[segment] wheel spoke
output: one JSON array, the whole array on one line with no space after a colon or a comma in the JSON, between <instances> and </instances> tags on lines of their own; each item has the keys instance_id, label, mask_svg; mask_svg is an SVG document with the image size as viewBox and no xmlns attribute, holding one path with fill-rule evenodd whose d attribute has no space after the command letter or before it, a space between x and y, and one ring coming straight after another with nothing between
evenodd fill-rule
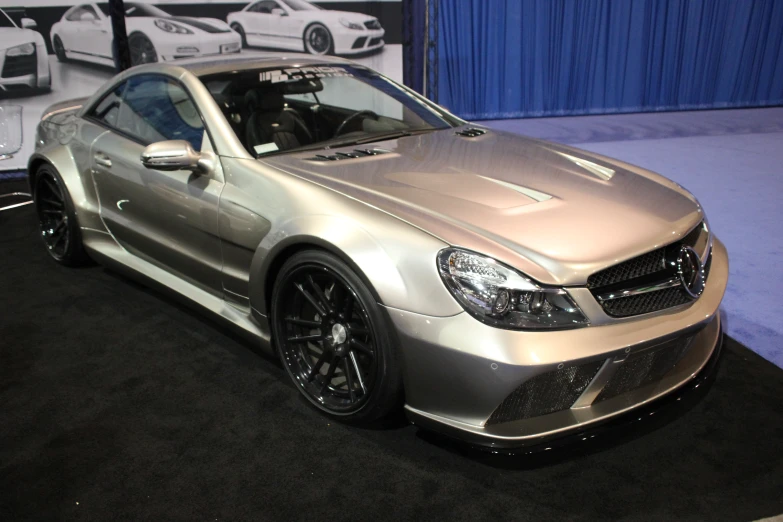
<instances>
[{"instance_id":1,"label":"wheel spoke","mask_svg":"<svg viewBox=\"0 0 783 522\"><path fill-rule=\"evenodd\" d=\"M44 209L42 212L45 214L50 214L58 216L62 216L63 215L63 211L62 210L58 210Z\"/></svg>"},{"instance_id":2,"label":"wheel spoke","mask_svg":"<svg viewBox=\"0 0 783 522\"><path fill-rule=\"evenodd\" d=\"M351 402L354 402L356 399L354 390L353 379L351 375L350 366L347 358L344 358L342 362L343 362L343 370L345 374L346 378L346 382L348 389Z\"/></svg>"},{"instance_id":3,"label":"wheel spoke","mask_svg":"<svg viewBox=\"0 0 783 522\"><path fill-rule=\"evenodd\" d=\"M287 323L300 326L315 328L320 327L322 323L318 321L307 320L293 317L288 317L284 319Z\"/></svg>"},{"instance_id":4,"label":"wheel spoke","mask_svg":"<svg viewBox=\"0 0 783 522\"><path fill-rule=\"evenodd\" d=\"M61 202L47 198L42 198L42 201L46 203L55 207L62 208L63 206Z\"/></svg>"},{"instance_id":5,"label":"wheel spoke","mask_svg":"<svg viewBox=\"0 0 783 522\"><path fill-rule=\"evenodd\" d=\"M312 382L315 377L320 371L321 368L326 360L327 356L327 352L325 351L320 354L320 355L316 362L311 368L307 374L306 378L308 382Z\"/></svg>"},{"instance_id":6,"label":"wheel spoke","mask_svg":"<svg viewBox=\"0 0 783 522\"><path fill-rule=\"evenodd\" d=\"M330 366L325 378L321 387L320 393L323 394L325 393L334 376L337 367L340 359L340 357L335 356L330 362Z\"/></svg>"},{"instance_id":7,"label":"wheel spoke","mask_svg":"<svg viewBox=\"0 0 783 522\"><path fill-rule=\"evenodd\" d=\"M362 375L361 370L355 355L353 352L350 352L349 355L353 366L356 372L357 378L359 382L363 394L366 396L367 392Z\"/></svg>"},{"instance_id":8,"label":"wheel spoke","mask_svg":"<svg viewBox=\"0 0 783 522\"><path fill-rule=\"evenodd\" d=\"M318 298L322 304L327 313L331 313L331 308L327 299L321 288L316 284L311 275L307 277L308 281L315 292Z\"/></svg>"},{"instance_id":9,"label":"wheel spoke","mask_svg":"<svg viewBox=\"0 0 783 522\"><path fill-rule=\"evenodd\" d=\"M374 358L374 352L364 343L354 338L353 337L350 341L351 346L364 354Z\"/></svg>"},{"instance_id":10,"label":"wheel spoke","mask_svg":"<svg viewBox=\"0 0 783 522\"><path fill-rule=\"evenodd\" d=\"M345 301L343 311L344 318L346 322L350 321L353 314L354 302L354 298L351 292L347 292L346 300Z\"/></svg>"},{"instance_id":11,"label":"wheel spoke","mask_svg":"<svg viewBox=\"0 0 783 522\"><path fill-rule=\"evenodd\" d=\"M303 336L299 336L289 337L286 341L293 343L301 343L319 341L323 340L324 336L320 333L318 334L309 335Z\"/></svg>"},{"instance_id":12,"label":"wheel spoke","mask_svg":"<svg viewBox=\"0 0 783 522\"><path fill-rule=\"evenodd\" d=\"M52 193L52 194L61 198L62 198L62 195L59 189L50 179L46 178L43 179L45 180L43 180L48 187Z\"/></svg>"},{"instance_id":13,"label":"wheel spoke","mask_svg":"<svg viewBox=\"0 0 783 522\"><path fill-rule=\"evenodd\" d=\"M327 314L326 313L315 299L310 293L305 290L301 284L295 283L294 285L313 306L321 317Z\"/></svg>"},{"instance_id":14,"label":"wheel spoke","mask_svg":"<svg viewBox=\"0 0 783 522\"><path fill-rule=\"evenodd\" d=\"M348 323L348 328L352 335L368 335L369 331L365 328L360 326L353 326L349 324Z\"/></svg>"}]
</instances>

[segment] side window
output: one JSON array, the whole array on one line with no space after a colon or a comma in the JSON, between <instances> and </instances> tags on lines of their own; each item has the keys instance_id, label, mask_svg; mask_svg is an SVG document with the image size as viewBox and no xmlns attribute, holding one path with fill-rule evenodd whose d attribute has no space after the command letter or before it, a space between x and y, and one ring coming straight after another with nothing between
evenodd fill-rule
<instances>
[{"instance_id":1,"label":"side window","mask_svg":"<svg viewBox=\"0 0 783 522\"><path fill-rule=\"evenodd\" d=\"M250 9L254 12L266 14L271 14L272 9L281 7L277 3L272 0L262 0L256 4Z\"/></svg>"},{"instance_id":2,"label":"side window","mask_svg":"<svg viewBox=\"0 0 783 522\"><path fill-rule=\"evenodd\" d=\"M117 129L147 144L159 141L180 139L189 141L197 152L201 149L204 132L203 122L195 105L185 90L173 79L155 75L139 75L128 80L128 86L123 95L123 102L116 126Z\"/></svg>"},{"instance_id":3,"label":"side window","mask_svg":"<svg viewBox=\"0 0 783 522\"><path fill-rule=\"evenodd\" d=\"M98 18L97 14L91 6L87 5L83 5L78 7L68 14L66 18L69 21L74 21L97 20Z\"/></svg>"},{"instance_id":4,"label":"side window","mask_svg":"<svg viewBox=\"0 0 783 522\"><path fill-rule=\"evenodd\" d=\"M122 94L128 82L123 82L117 86L104 97L95 107L90 114L92 118L102 123L111 127L116 127L118 117L120 110Z\"/></svg>"}]
</instances>

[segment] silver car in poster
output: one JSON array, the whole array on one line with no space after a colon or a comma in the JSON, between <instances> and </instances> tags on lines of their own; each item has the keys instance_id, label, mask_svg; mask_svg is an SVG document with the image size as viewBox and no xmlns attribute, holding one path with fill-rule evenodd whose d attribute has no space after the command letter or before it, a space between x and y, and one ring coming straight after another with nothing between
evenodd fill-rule
<instances>
[{"instance_id":1,"label":"silver car in poster","mask_svg":"<svg viewBox=\"0 0 783 522\"><path fill-rule=\"evenodd\" d=\"M50 106L39 125L28 172L47 252L58 262L73 266L91 259L167 289L238 329L279 357L297 390L326 416L347 421L370 422L402 407L413 422L486 447L521 446L573 433L614 418L679 389L695 377L717 351L721 338L720 304L728 281L727 250L714 234L698 201L679 185L646 170L571 147L517 136L470 124L376 72L343 59L291 56L142 65L118 75L89 98Z\"/></svg>"}]
</instances>

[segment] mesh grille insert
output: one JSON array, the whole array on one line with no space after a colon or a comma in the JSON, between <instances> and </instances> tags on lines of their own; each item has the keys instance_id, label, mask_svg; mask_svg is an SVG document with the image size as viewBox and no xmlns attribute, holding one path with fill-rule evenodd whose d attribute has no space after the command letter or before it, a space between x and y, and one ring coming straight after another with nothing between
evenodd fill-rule
<instances>
[{"instance_id":1,"label":"mesh grille insert","mask_svg":"<svg viewBox=\"0 0 783 522\"><path fill-rule=\"evenodd\" d=\"M587 283L588 288L595 288L602 287L658 272L665 269L665 256L666 248L660 248L596 273L590 276Z\"/></svg>"},{"instance_id":2,"label":"mesh grille insert","mask_svg":"<svg viewBox=\"0 0 783 522\"><path fill-rule=\"evenodd\" d=\"M596 399L595 403L613 398L636 389L647 384L660 380L675 366L686 352L694 336L693 335L675 339L659 346L630 355L622 364L603 389Z\"/></svg>"},{"instance_id":3,"label":"mesh grille insert","mask_svg":"<svg viewBox=\"0 0 783 522\"><path fill-rule=\"evenodd\" d=\"M685 304L693 301L679 286L642 294L604 301L602 304L605 311L609 316L616 317L625 317L642 314L665 309Z\"/></svg>"},{"instance_id":4,"label":"mesh grille insert","mask_svg":"<svg viewBox=\"0 0 783 522\"><path fill-rule=\"evenodd\" d=\"M526 381L507 397L496 409L485 425L490 425L509 422L543 415L570 408L588 386L603 364L605 360L599 360L580 365L567 367L538 375Z\"/></svg>"}]
</instances>

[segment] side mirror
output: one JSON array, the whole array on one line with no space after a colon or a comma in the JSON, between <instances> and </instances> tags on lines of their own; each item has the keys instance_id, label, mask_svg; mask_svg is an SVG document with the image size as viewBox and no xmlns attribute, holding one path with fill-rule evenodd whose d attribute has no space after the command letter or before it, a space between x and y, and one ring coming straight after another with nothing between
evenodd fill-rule
<instances>
[{"instance_id":1,"label":"side mirror","mask_svg":"<svg viewBox=\"0 0 783 522\"><path fill-rule=\"evenodd\" d=\"M205 173L212 171L214 167L214 155L209 152L200 153L195 151L189 142L185 140L170 140L153 143L146 147L141 155L141 163L148 169L167 171L188 170L193 172L198 171Z\"/></svg>"},{"instance_id":2,"label":"side mirror","mask_svg":"<svg viewBox=\"0 0 783 522\"><path fill-rule=\"evenodd\" d=\"M21 27L24 29L35 29L37 28L37 24L34 19L26 18L22 18L21 21Z\"/></svg>"},{"instance_id":3,"label":"side mirror","mask_svg":"<svg viewBox=\"0 0 783 522\"><path fill-rule=\"evenodd\" d=\"M95 21L96 19L95 15L89 12L84 12L80 15L79 19L80 21L89 22Z\"/></svg>"},{"instance_id":4,"label":"side mirror","mask_svg":"<svg viewBox=\"0 0 783 522\"><path fill-rule=\"evenodd\" d=\"M271 14L274 14L280 16L288 16L286 12L283 9L279 8L274 8L271 10Z\"/></svg>"}]
</instances>

